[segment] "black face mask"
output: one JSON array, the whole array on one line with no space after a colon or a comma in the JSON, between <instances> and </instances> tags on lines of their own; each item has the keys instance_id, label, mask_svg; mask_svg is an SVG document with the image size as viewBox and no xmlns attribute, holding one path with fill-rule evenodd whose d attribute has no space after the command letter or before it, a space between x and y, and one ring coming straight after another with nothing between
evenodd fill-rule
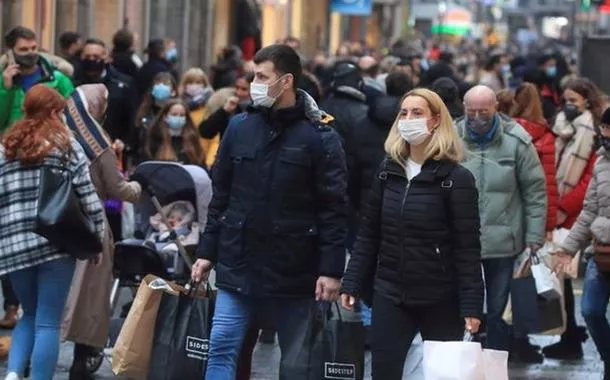
<instances>
[{"instance_id":1,"label":"black face mask","mask_svg":"<svg viewBox=\"0 0 610 380\"><path fill-rule=\"evenodd\" d=\"M16 54L14 54L15 63L16 63L21 67L25 69L30 69L34 67L38 62L39 61L39 57L38 53L31 53L22 55Z\"/></svg>"},{"instance_id":2,"label":"black face mask","mask_svg":"<svg viewBox=\"0 0 610 380\"><path fill-rule=\"evenodd\" d=\"M582 114L582 113L575 104L565 104L563 110L565 116L567 120L571 122L572 121Z\"/></svg>"},{"instance_id":3,"label":"black face mask","mask_svg":"<svg viewBox=\"0 0 610 380\"><path fill-rule=\"evenodd\" d=\"M479 116L474 118L467 118L467 127L474 132L480 136L485 135L490 129L492 125L492 118L488 117Z\"/></svg>"},{"instance_id":4,"label":"black face mask","mask_svg":"<svg viewBox=\"0 0 610 380\"><path fill-rule=\"evenodd\" d=\"M83 72L90 75L94 74L98 76L102 73L105 68L105 63L102 59L97 60L85 59L81 61L81 66L83 70Z\"/></svg>"}]
</instances>

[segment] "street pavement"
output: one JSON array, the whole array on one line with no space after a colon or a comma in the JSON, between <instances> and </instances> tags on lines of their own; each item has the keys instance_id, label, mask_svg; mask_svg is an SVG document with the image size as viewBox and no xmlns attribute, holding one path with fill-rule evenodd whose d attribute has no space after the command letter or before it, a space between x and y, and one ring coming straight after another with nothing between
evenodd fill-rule
<instances>
[{"instance_id":1,"label":"street pavement","mask_svg":"<svg viewBox=\"0 0 610 380\"><path fill-rule=\"evenodd\" d=\"M583 360L571 362L560 362L546 359L542 365L518 366L510 365L510 380L600 380L603 369L593 342L589 339L585 345L585 356ZM252 380L274 380L278 378L278 366L280 354L277 344L273 345L263 345L259 344L256 348L254 354ZM419 338L414 344L406 362L403 379L414 380L424 380L422 370L422 359L423 345ZM69 342L61 345L60 357L54 380L67 380L69 368L72 360L72 346ZM109 361L105 360L102 366L96 375L98 380L125 379L113 376ZM534 336L531 342L543 346L556 342L558 337ZM365 379L370 379L370 353L366 354L366 370ZM0 368L5 369L5 363L1 363ZM581 317L579 316L580 324L584 324Z\"/></svg>"}]
</instances>

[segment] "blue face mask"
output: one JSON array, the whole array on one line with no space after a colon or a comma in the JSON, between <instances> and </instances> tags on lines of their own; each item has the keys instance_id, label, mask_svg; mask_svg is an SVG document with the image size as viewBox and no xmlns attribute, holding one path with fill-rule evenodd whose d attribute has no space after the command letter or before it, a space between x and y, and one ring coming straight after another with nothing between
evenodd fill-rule
<instances>
[{"instance_id":1,"label":"blue face mask","mask_svg":"<svg viewBox=\"0 0 610 380\"><path fill-rule=\"evenodd\" d=\"M501 71L503 74L507 74L510 73L510 65L506 64L502 66Z\"/></svg>"},{"instance_id":2,"label":"blue face mask","mask_svg":"<svg viewBox=\"0 0 610 380\"><path fill-rule=\"evenodd\" d=\"M557 69L556 66L549 66L551 67L547 67L545 71L547 76L550 78L554 78L555 77L557 73Z\"/></svg>"},{"instance_id":3,"label":"blue face mask","mask_svg":"<svg viewBox=\"0 0 610 380\"><path fill-rule=\"evenodd\" d=\"M166 122L170 128L171 129L177 131L181 130L184 126L186 122L186 116L167 115L165 119Z\"/></svg>"},{"instance_id":4,"label":"blue face mask","mask_svg":"<svg viewBox=\"0 0 610 380\"><path fill-rule=\"evenodd\" d=\"M177 60L178 54L177 50L176 48L172 48L168 50L167 49L165 56L166 54L166 58L170 61L174 61Z\"/></svg>"},{"instance_id":5,"label":"blue face mask","mask_svg":"<svg viewBox=\"0 0 610 380\"><path fill-rule=\"evenodd\" d=\"M153 86L152 91L152 96L158 101L163 101L169 99L172 95L172 88L168 85L164 83L158 83Z\"/></svg>"}]
</instances>

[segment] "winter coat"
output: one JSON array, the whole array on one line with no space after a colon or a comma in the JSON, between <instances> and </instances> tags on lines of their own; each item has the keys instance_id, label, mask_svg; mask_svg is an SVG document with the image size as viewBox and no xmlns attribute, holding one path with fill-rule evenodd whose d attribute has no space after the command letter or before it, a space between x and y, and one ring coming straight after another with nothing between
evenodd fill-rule
<instances>
[{"instance_id":1,"label":"winter coat","mask_svg":"<svg viewBox=\"0 0 610 380\"><path fill-rule=\"evenodd\" d=\"M138 94L138 103L152 86L155 76L162 72L166 72L171 73L175 80L178 81L178 74L173 68L170 62L162 58L150 58L140 69L136 76L134 81L136 90Z\"/></svg>"},{"instance_id":2,"label":"winter coat","mask_svg":"<svg viewBox=\"0 0 610 380\"><path fill-rule=\"evenodd\" d=\"M403 303L409 306L427 306L459 299L460 314L464 317L481 317L483 309L483 283L481 271L480 227L477 190L472 174L466 169L449 161L428 160L424 164L420 173L409 182L403 168L388 157L382 164L373 182L371 191L363 207L361 228L343 281L342 292L370 301L370 286L374 275L374 292L398 303Z\"/></svg>"},{"instance_id":3,"label":"winter coat","mask_svg":"<svg viewBox=\"0 0 610 380\"><path fill-rule=\"evenodd\" d=\"M4 148L0 145L0 248L0 275L34 267L49 261L67 257L66 253L61 251L46 239L34 232L36 220L38 188L41 180L41 167L65 167L72 175L72 185L83 211L91 218L97 233L101 239L104 235L104 215L103 206L96 192L90 177L87 159L82 149L77 142L73 139L70 159L65 162L62 158L64 154L54 150L44 161L42 165L24 165L16 160L8 161L5 155Z\"/></svg>"},{"instance_id":4,"label":"winter coat","mask_svg":"<svg viewBox=\"0 0 610 380\"><path fill-rule=\"evenodd\" d=\"M366 103L366 97L363 92L351 87L341 86L333 91L320 105L322 109L330 114L334 117L335 128L343 140L346 147L349 147L353 131L356 128L365 120L367 119L368 107Z\"/></svg>"},{"instance_id":5,"label":"winter coat","mask_svg":"<svg viewBox=\"0 0 610 380\"><path fill-rule=\"evenodd\" d=\"M199 245L198 256L214 262L216 270L216 284L218 288L254 296L313 297L317 278L321 276L340 278L343 273L345 261L346 205L345 201L346 181L345 160L339 137L332 129L320 123L321 114L312 101L307 101L304 93L298 91L296 106L277 110L252 108L232 119L224 135L212 173L214 187L208 215L208 223Z\"/></svg>"},{"instance_id":6,"label":"winter coat","mask_svg":"<svg viewBox=\"0 0 610 380\"><path fill-rule=\"evenodd\" d=\"M141 63L135 60L135 53L130 51L126 52L121 52L119 53L113 52L112 57L112 66L121 73L132 78L136 77L140 68L142 65Z\"/></svg>"},{"instance_id":7,"label":"winter coat","mask_svg":"<svg viewBox=\"0 0 610 380\"><path fill-rule=\"evenodd\" d=\"M545 174L547 195L547 208L546 231L553 231L557 226L557 214L558 194L555 163L555 137L547 124L541 124L521 118L515 118L515 121L521 125L529 134L532 137L534 146L537 152Z\"/></svg>"},{"instance_id":8,"label":"winter coat","mask_svg":"<svg viewBox=\"0 0 610 380\"><path fill-rule=\"evenodd\" d=\"M572 227L568 236L561 245L563 249L573 254L585 248L590 244L592 239L595 239L601 243L606 244L610 244L610 153L603 148L598 151L598 157L594 166L591 180L588 187L582 210L575 223Z\"/></svg>"},{"instance_id":9,"label":"winter coat","mask_svg":"<svg viewBox=\"0 0 610 380\"><path fill-rule=\"evenodd\" d=\"M0 114L0 135L13 124L17 121L23 118L23 104L25 97L25 93L19 82L19 76L14 77L14 83L11 89L4 88L4 79L0 75L0 110L2 110L2 114ZM40 55L38 64L42 70L42 76L37 83L43 83L59 92L62 96L66 98L70 96L75 89L69 77L64 74L57 69L42 55Z\"/></svg>"},{"instance_id":10,"label":"winter coat","mask_svg":"<svg viewBox=\"0 0 610 380\"><path fill-rule=\"evenodd\" d=\"M109 303L113 273L114 243L111 229L106 219L103 243L102 259L98 267L87 261L78 261L67 302L65 308L62 329L62 340L83 344L98 348L103 348L107 342L111 312ZM141 187L137 182L126 182L117 169L117 158L112 150L108 149L93 161L90 166L91 179L100 198L104 201L110 199L118 199L125 202L136 203L141 193Z\"/></svg>"},{"instance_id":11,"label":"winter coat","mask_svg":"<svg viewBox=\"0 0 610 380\"><path fill-rule=\"evenodd\" d=\"M542 244L544 240L547 204L546 195L546 181L543 169L529 134L512 119L505 115L497 113L493 122L499 124L489 143L481 144L473 139L472 135L466 130L465 118L457 119L456 124L458 132L464 140L468 153L463 165L474 175L479 193L479 208L481 219L481 233L482 255L483 259L510 257L515 256L523 251L526 244Z\"/></svg>"}]
</instances>

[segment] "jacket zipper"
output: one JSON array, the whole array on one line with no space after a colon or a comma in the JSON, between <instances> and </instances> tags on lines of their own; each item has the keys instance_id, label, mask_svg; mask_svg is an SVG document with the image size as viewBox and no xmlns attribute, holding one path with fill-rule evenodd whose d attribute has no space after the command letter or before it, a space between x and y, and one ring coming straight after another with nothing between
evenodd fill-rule
<instances>
[{"instance_id":1,"label":"jacket zipper","mask_svg":"<svg viewBox=\"0 0 610 380\"><path fill-rule=\"evenodd\" d=\"M404 231L404 218L403 216L407 198L411 183L411 181L407 179L407 183L404 196L401 204L400 217L401 231ZM401 240L400 261L401 274L402 272L403 274L403 285L405 282L405 271L403 270L404 266L404 236Z\"/></svg>"},{"instance_id":2,"label":"jacket zipper","mask_svg":"<svg viewBox=\"0 0 610 380\"><path fill-rule=\"evenodd\" d=\"M441 264L441 265L443 272L446 272L446 270L441 252L439 247L438 244L436 244L434 245L435 249L435 252L438 257Z\"/></svg>"}]
</instances>

